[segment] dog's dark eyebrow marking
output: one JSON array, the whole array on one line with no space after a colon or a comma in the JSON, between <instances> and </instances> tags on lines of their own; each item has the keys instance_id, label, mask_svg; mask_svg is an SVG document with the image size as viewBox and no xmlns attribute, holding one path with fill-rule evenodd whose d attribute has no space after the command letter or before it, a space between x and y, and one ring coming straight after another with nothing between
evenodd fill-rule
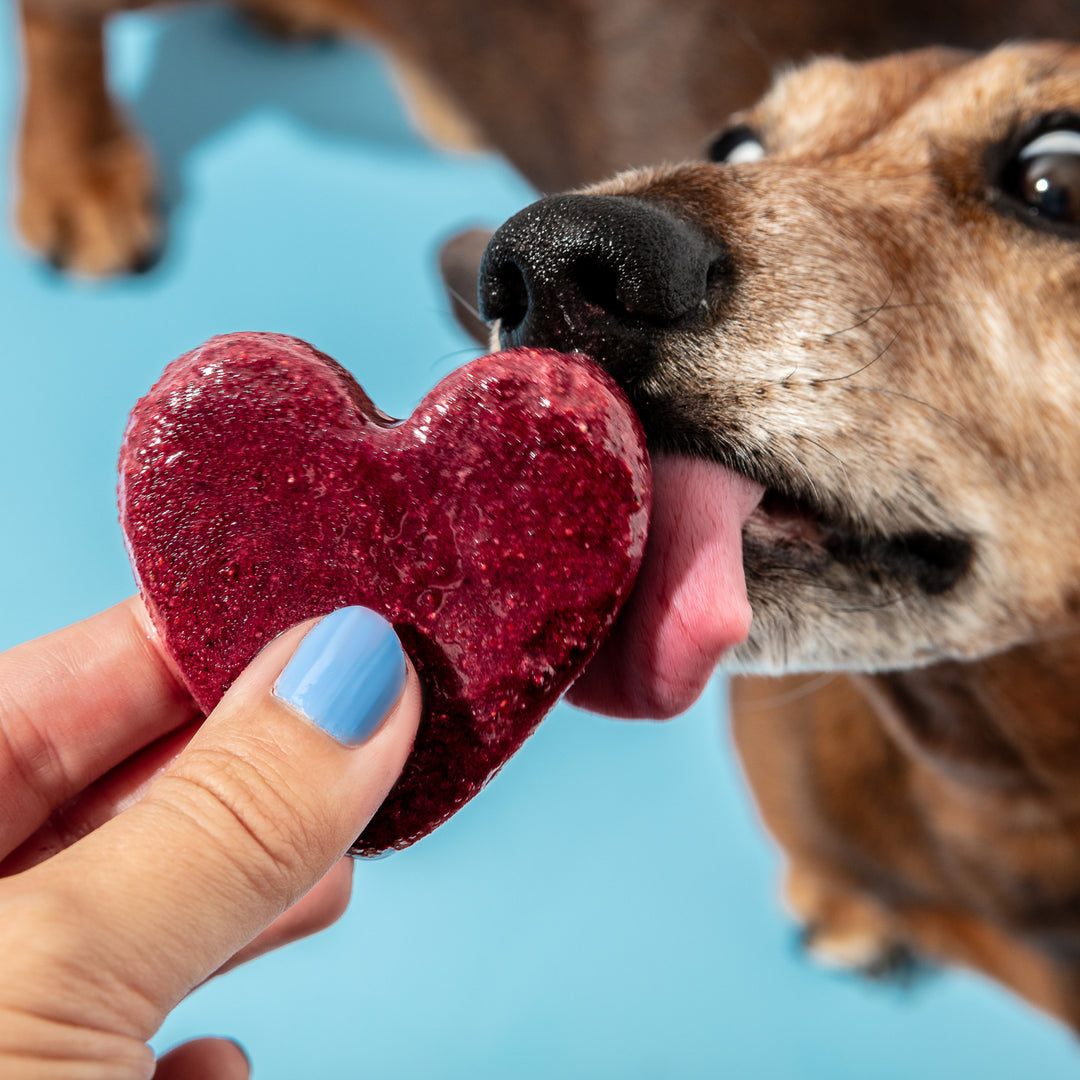
<instances>
[{"instance_id":1,"label":"dog's dark eyebrow marking","mask_svg":"<svg viewBox=\"0 0 1080 1080\"><path fill-rule=\"evenodd\" d=\"M846 328L830 332L823 335L823 340L828 340L835 336L849 332L862 326L871 321L887 307L895 288L895 283L891 282L886 299L872 309L862 309L853 314L858 315L868 312L861 320Z\"/></svg>"},{"instance_id":2,"label":"dog's dark eyebrow marking","mask_svg":"<svg viewBox=\"0 0 1080 1080\"><path fill-rule=\"evenodd\" d=\"M1054 58L1045 60L1035 68L1034 77L1041 79L1046 79L1058 73L1065 64L1066 60L1074 50L1074 46L1062 45Z\"/></svg>"}]
</instances>

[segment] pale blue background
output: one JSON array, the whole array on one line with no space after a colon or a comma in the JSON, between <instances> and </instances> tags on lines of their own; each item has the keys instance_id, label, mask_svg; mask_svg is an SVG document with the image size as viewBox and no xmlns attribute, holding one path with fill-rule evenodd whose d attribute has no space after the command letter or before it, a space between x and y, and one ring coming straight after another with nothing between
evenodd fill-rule
<instances>
[{"instance_id":1,"label":"pale blue background","mask_svg":"<svg viewBox=\"0 0 1080 1080\"><path fill-rule=\"evenodd\" d=\"M560 708L485 793L439 832L410 851L357 869L354 904L335 929L211 983L178 1009L159 1036L160 1047L198 1033L232 1033L248 1046L261 1078L705 1078L1055 1078L1080 1073L1080 1057L1069 1036L984 982L965 975L939 976L910 994L826 975L800 960L776 901L777 860L755 825L723 725L723 688L714 686L689 716L665 726L622 724ZM113 26L114 75L160 155L173 208L168 256L149 277L94 287L65 280L38 266L0 231L0 515L0 647L90 614L133 590L114 511L114 462L127 411L170 359L214 333L238 329L278 330L305 337L349 365L384 409L402 416L432 383L469 355L449 317L432 269L436 241L462 225L500 220L531 199L530 192L495 160L440 157L410 134L376 57L356 48L289 48L268 43L216 9L125 17ZM15 113L15 33L7 4L0 19L0 114L8 147Z\"/></svg>"}]
</instances>

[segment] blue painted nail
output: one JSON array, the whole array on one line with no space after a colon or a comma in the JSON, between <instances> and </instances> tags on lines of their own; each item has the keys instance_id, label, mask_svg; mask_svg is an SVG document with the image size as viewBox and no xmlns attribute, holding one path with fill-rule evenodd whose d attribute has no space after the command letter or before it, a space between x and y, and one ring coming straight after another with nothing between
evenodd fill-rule
<instances>
[{"instance_id":1,"label":"blue painted nail","mask_svg":"<svg viewBox=\"0 0 1080 1080\"><path fill-rule=\"evenodd\" d=\"M354 746L363 743L378 729L405 686L407 668L400 643L390 623L370 609L354 606L340 609L326 616L309 631L276 681L272 692L344 744Z\"/></svg>"}]
</instances>

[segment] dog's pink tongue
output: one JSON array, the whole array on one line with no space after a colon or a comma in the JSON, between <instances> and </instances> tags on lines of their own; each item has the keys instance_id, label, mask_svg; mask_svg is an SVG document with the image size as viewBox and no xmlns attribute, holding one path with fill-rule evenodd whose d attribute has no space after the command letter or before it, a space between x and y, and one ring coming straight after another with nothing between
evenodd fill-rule
<instances>
[{"instance_id":1,"label":"dog's pink tongue","mask_svg":"<svg viewBox=\"0 0 1080 1080\"><path fill-rule=\"evenodd\" d=\"M724 651L746 639L751 618L742 565L742 527L764 494L761 486L715 463L678 456L653 459L653 515L645 558L635 588L601 650L569 692L568 699L585 708L614 716L666 718L686 710L699 696Z\"/></svg>"}]
</instances>

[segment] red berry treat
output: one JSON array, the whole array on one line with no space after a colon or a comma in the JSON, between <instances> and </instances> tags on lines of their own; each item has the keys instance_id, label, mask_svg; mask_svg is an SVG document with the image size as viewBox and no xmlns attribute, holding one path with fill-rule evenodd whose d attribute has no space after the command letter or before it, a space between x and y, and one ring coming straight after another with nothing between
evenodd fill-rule
<instances>
[{"instance_id":1,"label":"red berry treat","mask_svg":"<svg viewBox=\"0 0 1080 1080\"><path fill-rule=\"evenodd\" d=\"M639 422L618 387L588 359L549 351L517 350L483 357L450 374L403 423L383 415L339 364L300 340L276 334L242 333L217 337L172 363L131 414L120 457L119 514L139 587L159 633L195 699L208 712L255 654L282 629L350 604L367 605L392 621L423 683L425 708L414 750L398 783L355 845L362 855L406 846L432 830L470 799L515 751L590 660L630 591L645 548L651 492L649 463Z\"/></svg>"}]
</instances>

